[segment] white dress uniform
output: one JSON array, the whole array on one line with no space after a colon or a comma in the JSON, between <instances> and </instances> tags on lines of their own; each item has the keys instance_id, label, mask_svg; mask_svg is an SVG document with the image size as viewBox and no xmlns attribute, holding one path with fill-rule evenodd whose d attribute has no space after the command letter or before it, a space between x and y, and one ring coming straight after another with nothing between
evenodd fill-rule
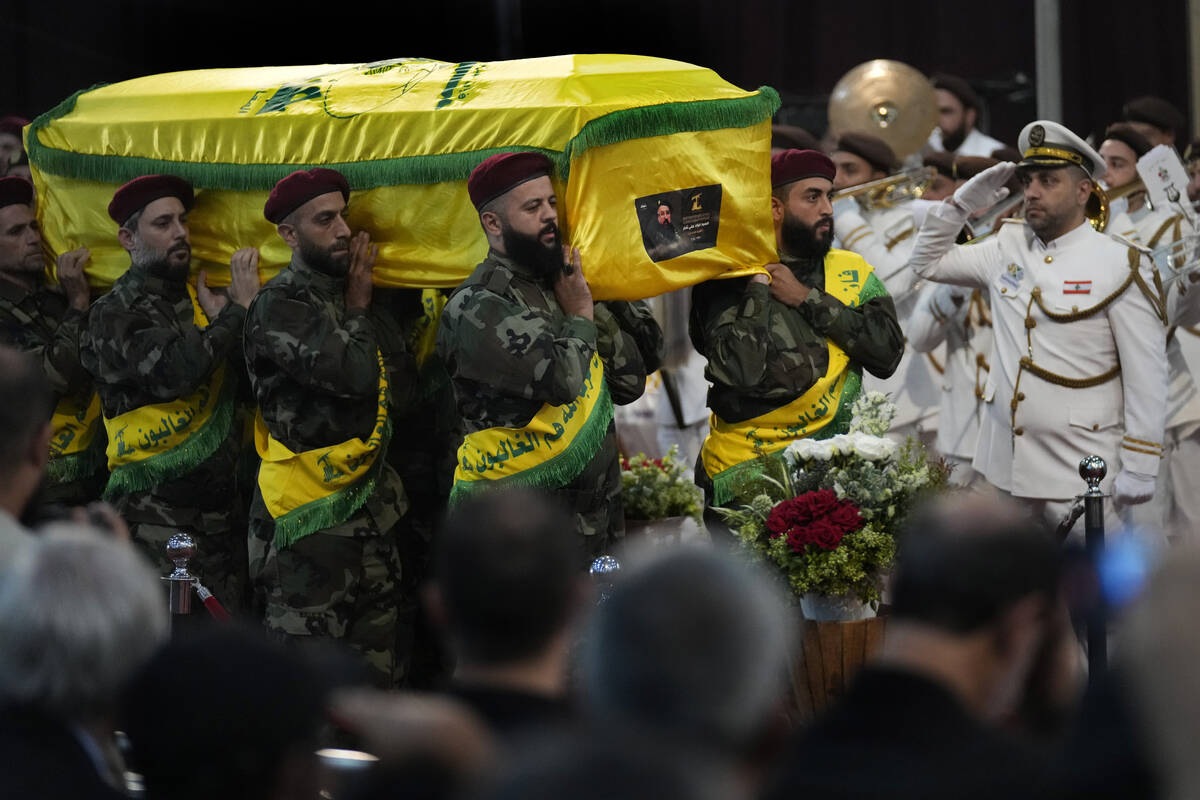
<instances>
[{"instance_id":1,"label":"white dress uniform","mask_svg":"<svg viewBox=\"0 0 1200 800\"><path fill-rule=\"evenodd\" d=\"M1200 395L1193 377L1193 369L1200 368L1200 338L1189 324L1200 320L1200 293L1193 284L1181 279L1166 288L1168 330L1167 353L1169 387L1163 464L1160 470L1154 500L1134 510L1133 521L1163 530L1174 539L1189 538L1200 528L1200 422ZM1149 249L1173 243L1193 232L1192 225L1181 212L1171 209L1151 209L1145 204L1135 212L1123 211L1110 221L1108 230Z\"/></svg>"},{"instance_id":2,"label":"white dress uniform","mask_svg":"<svg viewBox=\"0 0 1200 800\"><path fill-rule=\"evenodd\" d=\"M919 210L923 218L930 204L926 201L908 201L888 209L864 211L853 201L843 201L835 211L835 232L842 248L856 252L871 264L893 300L901 329L907 332L917 302L920 280L907 266L918 228L914 220L914 211ZM906 348L900 363L891 377L883 380L867 373L863 375L863 388L867 391L879 391L889 394L897 409L891 432L899 440L911 435L931 446L938 427L938 411L941 399L939 376L935 364L944 359L944 347L940 347L933 356Z\"/></svg>"},{"instance_id":3,"label":"white dress uniform","mask_svg":"<svg viewBox=\"0 0 1200 800\"><path fill-rule=\"evenodd\" d=\"M978 475L972 465L976 449L992 343L991 318L985 292L945 284L927 283L920 290L906 333L908 344L917 352L930 353L945 344L945 360L940 364L939 385L941 392L936 446L939 452L954 468L950 480L953 485L970 486Z\"/></svg>"},{"instance_id":4,"label":"white dress uniform","mask_svg":"<svg viewBox=\"0 0 1200 800\"><path fill-rule=\"evenodd\" d=\"M976 129L972 129L957 150L953 151L956 155L990 157L998 149L1005 147L1003 143L996 139L987 135ZM928 140L927 147L934 151L945 151L941 128L935 127Z\"/></svg>"},{"instance_id":5,"label":"white dress uniform","mask_svg":"<svg viewBox=\"0 0 1200 800\"><path fill-rule=\"evenodd\" d=\"M989 294L994 338L974 466L997 489L1027 501L1051 521L1060 520L1084 485L1078 474L1079 459L1096 453L1107 461L1106 492L1123 470L1133 483L1158 474L1163 444L1167 394L1166 331L1153 290L1147 286L1140 270L1149 270L1147 257L1129 245L1093 229L1087 222L1049 242L1043 242L1023 222L1006 222L996 235L970 245L956 246L952 243L970 211L949 200L927 215L910 265L921 278L977 288ZM1067 164L1066 155L1091 160L1090 173L1103 168L1099 154L1056 122L1037 122L1026 127L1020 141L1028 163L1051 167Z\"/></svg>"}]
</instances>

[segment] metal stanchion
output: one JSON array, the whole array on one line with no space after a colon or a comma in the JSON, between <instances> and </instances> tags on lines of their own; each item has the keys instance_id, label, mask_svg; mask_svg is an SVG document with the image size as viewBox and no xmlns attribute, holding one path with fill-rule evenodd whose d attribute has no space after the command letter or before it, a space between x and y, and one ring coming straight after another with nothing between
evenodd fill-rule
<instances>
[{"instance_id":1,"label":"metal stanchion","mask_svg":"<svg viewBox=\"0 0 1200 800\"><path fill-rule=\"evenodd\" d=\"M597 588L597 605L605 602L611 594L614 581L621 568L620 562L613 556L605 555L597 558L592 562L589 572L594 581Z\"/></svg>"},{"instance_id":2,"label":"metal stanchion","mask_svg":"<svg viewBox=\"0 0 1200 800\"><path fill-rule=\"evenodd\" d=\"M168 576L161 579L168 583L168 601L171 617L192 614L192 591L193 577L188 571L189 561L195 556L197 548L191 536L181 532L169 537L165 550L167 557L175 566L174 571Z\"/></svg>"},{"instance_id":3,"label":"metal stanchion","mask_svg":"<svg viewBox=\"0 0 1200 800\"><path fill-rule=\"evenodd\" d=\"M1097 576L1097 589L1092 607L1087 617L1087 634L1089 673L1093 678L1101 674L1107 667L1107 611L1104 593L1099 586L1099 570L1105 544L1104 515L1103 503L1105 496L1099 487L1107 472L1106 462L1100 457L1094 455L1082 459L1079 466L1079 473L1089 487L1083 495L1085 526L1085 547L1089 561Z\"/></svg>"}]
</instances>

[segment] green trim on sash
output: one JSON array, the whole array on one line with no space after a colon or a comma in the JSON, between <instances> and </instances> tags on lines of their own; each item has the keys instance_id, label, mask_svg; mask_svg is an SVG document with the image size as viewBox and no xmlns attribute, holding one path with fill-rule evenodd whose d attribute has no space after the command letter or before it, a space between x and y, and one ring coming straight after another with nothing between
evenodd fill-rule
<instances>
[{"instance_id":1,"label":"green trim on sash","mask_svg":"<svg viewBox=\"0 0 1200 800\"><path fill-rule=\"evenodd\" d=\"M161 483L183 476L197 467L214 454L230 434L234 415L234 389L237 378L227 370L219 398L211 416L200 427L182 443L166 451L142 460L117 466L111 473L102 499L110 500L120 495L144 492Z\"/></svg>"},{"instance_id":2,"label":"green trim on sash","mask_svg":"<svg viewBox=\"0 0 1200 800\"><path fill-rule=\"evenodd\" d=\"M546 461L514 474L491 480L455 481L450 494L449 503L452 507L483 492L504 488L519 487L538 489L555 489L564 487L580 475L595 456L604 440L613 417L613 405L606 380L603 380L594 409L577 434L566 446L562 452Z\"/></svg>"},{"instance_id":3,"label":"green trim on sash","mask_svg":"<svg viewBox=\"0 0 1200 800\"><path fill-rule=\"evenodd\" d=\"M101 422L97 419L97 430L87 448L82 452L51 457L46 466L46 481L52 485L60 485L83 479L97 473L107 465L106 449L107 445L106 432Z\"/></svg>"}]
</instances>

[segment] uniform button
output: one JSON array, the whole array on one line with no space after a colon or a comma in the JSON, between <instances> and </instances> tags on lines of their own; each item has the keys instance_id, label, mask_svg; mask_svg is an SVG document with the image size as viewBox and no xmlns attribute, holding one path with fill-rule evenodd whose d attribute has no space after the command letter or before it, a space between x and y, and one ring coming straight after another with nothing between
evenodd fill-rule
<instances>
[{"instance_id":1,"label":"uniform button","mask_svg":"<svg viewBox=\"0 0 1200 800\"><path fill-rule=\"evenodd\" d=\"M1018 401L1023 401L1026 397L1024 393L1022 393L1018 392L1017 397Z\"/></svg>"},{"instance_id":2,"label":"uniform button","mask_svg":"<svg viewBox=\"0 0 1200 800\"><path fill-rule=\"evenodd\" d=\"M1093 424L1092 429L1094 431L1098 431L1098 427L1099 428L1098 424Z\"/></svg>"},{"instance_id":3,"label":"uniform button","mask_svg":"<svg viewBox=\"0 0 1200 800\"><path fill-rule=\"evenodd\" d=\"M1013 430L1015 435L1019 436L1023 435L1023 427L1019 427Z\"/></svg>"},{"instance_id":4,"label":"uniform button","mask_svg":"<svg viewBox=\"0 0 1200 800\"><path fill-rule=\"evenodd\" d=\"M1053 257L1049 255L1047 255L1044 260L1048 264L1053 263Z\"/></svg>"},{"instance_id":5,"label":"uniform button","mask_svg":"<svg viewBox=\"0 0 1200 800\"><path fill-rule=\"evenodd\" d=\"M1003 287L1001 289L1002 294L1006 294L1007 293L1007 289Z\"/></svg>"}]
</instances>

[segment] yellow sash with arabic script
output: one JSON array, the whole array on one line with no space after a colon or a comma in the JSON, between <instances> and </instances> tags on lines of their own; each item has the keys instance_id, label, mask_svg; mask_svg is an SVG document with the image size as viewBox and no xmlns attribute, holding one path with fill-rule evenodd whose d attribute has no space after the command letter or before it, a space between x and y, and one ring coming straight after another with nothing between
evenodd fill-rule
<instances>
[{"instance_id":1,"label":"yellow sash with arabic script","mask_svg":"<svg viewBox=\"0 0 1200 800\"><path fill-rule=\"evenodd\" d=\"M861 371L853 368L845 351L831 340L826 340L830 360L825 374L801 396L781 407L756 417L738 422L726 422L714 414L710 414L710 430L701 450L702 463L714 486L713 505L720 505L732 499L737 480L749 471L761 469L756 459L780 452L795 440L803 438L825 438L848 430L851 406L861 390ZM845 305L853 307L884 292L882 285L873 275L873 268L857 254L842 250L831 250L824 261L825 291Z\"/></svg>"},{"instance_id":2,"label":"yellow sash with arabic script","mask_svg":"<svg viewBox=\"0 0 1200 800\"><path fill-rule=\"evenodd\" d=\"M262 461L258 475L258 485L265 505L275 522L274 547L282 549L308 535L342 523L360 508L374 491L379 472L384 462L379 456L385 451L392 430L387 410L388 383L381 353L379 357L380 372L377 417L371 433L366 440L356 437L339 444L296 453L270 435L260 410L255 419L255 447Z\"/></svg>"},{"instance_id":3,"label":"yellow sash with arabic script","mask_svg":"<svg viewBox=\"0 0 1200 800\"><path fill-rule=\"evenodd\" d=\"M112 418L103 418L108 437L106 453L111 474L104 495L106 499L121 494L145 491L156 485L187 474L209 458L229 436L233 418L233 381L227 377L225 365L221 364L214 371L208 383L189 395L176 400L139 407ZM193 307L195 325L200 328L207 327L208 321L198 302L195 290L189 283L187 288Z\"/></svg>"},{"instance_id":4,"label":"yellow sash with arabic script","mask_svg":"<svg viewBox=\"0 0 1200 800\"><path fill-rule=\"evenodd\" d=\"M47 465L47 479L52 484L68 483L96 473L102 465L104 460L103 437L98 436L101 426L99 397L94 392L87 406L82 406L69 396L61 399L55 407L51 421L50 459Z\"/></svg>"},{"instance_id":5,"label":"yellow sash with arabic script","mask_svg":"<svg viewBox=\"0 0 1200 800\"><path fill-rule=\"evenodd\" d=\"M603 364L598 354L593 354L581 393L569 404L558 406L546 405L522 428L498 427L467 434L459 450L450 502L454 504L480 490L508 486L522 486L549 489L564 487L580 474L596 453L613 418L613 406L603 374Z\"/></svg>"}]
</instances>

